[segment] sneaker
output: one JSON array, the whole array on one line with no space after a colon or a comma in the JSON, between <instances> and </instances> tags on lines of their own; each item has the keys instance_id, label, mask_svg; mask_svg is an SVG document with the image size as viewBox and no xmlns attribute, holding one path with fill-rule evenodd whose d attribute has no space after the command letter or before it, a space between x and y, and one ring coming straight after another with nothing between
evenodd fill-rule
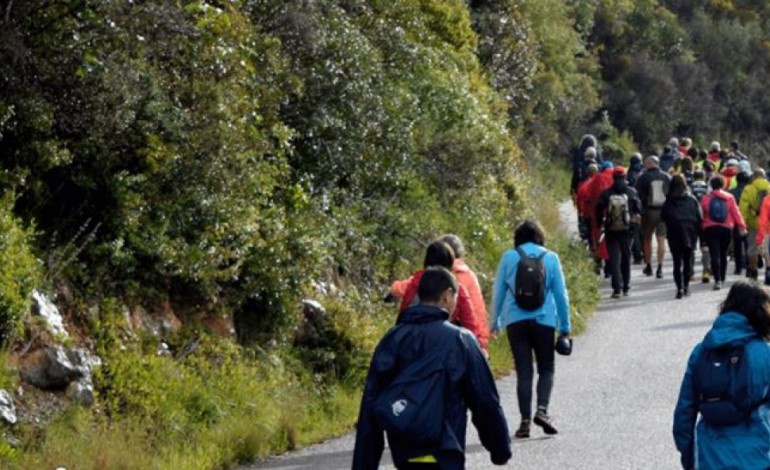
<instances>
[{"instance_id":1,"label":"sneaker","mask_svg":"<svg viewBox=\"0 0 770 470\"><path fill-rule=\"evenodd\" d=\"M643 258L637 258L639 259L634 259L633 264L636 265L641 265L643 262Z\"/></svg>"},{"instance_id":2,"label":"sneaker","mask_svg":"<svg viewBox=\"0 0 770 470\"><path fill-rule=\"evenodd\" d=\"M625 288L624 290L623 288L622 295L625 297L629 296L629 288Z\"/></svg>"},{"instance_id":3,"label":"sneaker","mask_svg":"<svg viewBox=\"0 0 770 470\"><path fill-rule=\"evenodd\" d=\"M617 299L621 297L621 295L620 291L613 291L613 292L611 296L612 299Z\"/></svg>"},{"instance_id":4,"label":"sneaker","mask_svg":"<svg viewBox=\"0 0 770 470\"><path fill-rule=\"evenodd\" d=\"M558 431L553 425L549 416L548 416L546 411L542 409L538 409L533 420L534 423L542 428L545 433L549 435L554 435L558 433Z\"/></svg>"},{"instance_id":5,"label":"sneaker","mask_svg":"<svg viewBox=\"0 0 770 470\"><path fill-rule=\"evenodd\" d=\"M710 281L710 273L708 270L704 270L703 274L702 275L702 283L709 283Z\"/></svg>"},{"instance_id":6,"label":"sneaker","mask_svg":"<svg viewBox=\"0 0 770 470\"><path fill-rule=\"evenodd\" d=\"M660 279L663 278L662 268L663 267L659 265L657 268L656 273L656 278Z\"/></svg>"},{"instance_id":7,"label":"sneaker","mask_svg":"<svg viewBox=\"0 0 770 470\"><path fill-rule=\"evenodd\" d=\"M517 438L521 439L530 437L530 419L523 419L521 422L519 427L514 436Z\"/></svg>"},{"instance_id":8,"label":"sneaker","mask_svg":"<svg viewBox=\"0 0 770 470\"><path fill-rule=\"evenodd\" d=\"M644 269L643 272L644 275L648 276L652 276L653 272L652 271L651 265L648 263Z\"/></svg>"},{"instance_id":9,"label":"sneaker","mask_svg":"<svg viewBox=\"0 0 770 470\"><path fill-rule=\"evenodd\" d=\"M683 291L683 293L685 297L689 297L690 295L690 291L688 287L685 287Z\"/></svg>"},{"instance_id":10,"label":"sneaker","mask_svg":"<svg viewBox=\"0 0 770 470\"><path fill-rule=\"evenodd\" d=\"M720 290L721 288L721 283L719 281L715 281L713 288L713 290Z\"/></svg>"},{"instance_id":11,"label":"sneaker","mask_svg":"<svg viewBox=\"0 0 770 470\"><path fill-rule=\"evenodd\" d=\"M682 298L684 294L682 289L678 289L676 295L676 299L680 299Z\"/></svg>"}]
</instances>

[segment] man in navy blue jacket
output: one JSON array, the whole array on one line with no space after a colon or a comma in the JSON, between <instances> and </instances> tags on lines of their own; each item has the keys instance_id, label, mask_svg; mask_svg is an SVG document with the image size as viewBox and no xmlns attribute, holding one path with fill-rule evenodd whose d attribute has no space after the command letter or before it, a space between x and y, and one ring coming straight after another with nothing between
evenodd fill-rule
<instances>
[{"instance_id":1,"label":"man in navy blue jacket","mask_svg":"<svg viewBox=\"0 0 770 470\"><path fill-rule=\"evenodd\" d=\"M425 270L418 288L420 303L402 312L395 326L385 336L376 348L370 367L360 409L352 470L378 469L384 446L384 429L374 415L375 406L380 395L394 378L408 365L429 357L442 364L445 375L443 409L436 409L435 419L441 421L443 432L434 443L414 442L412 436L387 433L388 441L394 463L398 469L420 468L463 469L465 464L465 442L467 422L467 409L471 410L473 422L478 431L482 445L490 452L492 464L503 465L511 458L511 439L492 374L477 341L471 332L451 324L448 319L456 304L457 282L453 274L444 268L434 267Z\"/></svg>"}]
</instances>

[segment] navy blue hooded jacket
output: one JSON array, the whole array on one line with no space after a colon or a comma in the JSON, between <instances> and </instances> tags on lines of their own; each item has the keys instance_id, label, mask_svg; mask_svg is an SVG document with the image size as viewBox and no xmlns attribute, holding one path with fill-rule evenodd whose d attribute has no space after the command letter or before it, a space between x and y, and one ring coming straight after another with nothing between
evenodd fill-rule
<instances>
[{"instance_id":1,"label":"navy blue hooded jacket","mask_svg":"<svg viewBox=\"0 0 770 470\"><path fill-rule=\"evenodd\" d=\"M384 446L384 432L373 417L373 408L380 393L404 366L427 354L434 355L443 360L446 375L444 415L435 417L444 421L444 429L440 445L431 447L418 446L388 434L388 441L394 463L398 466L415 457L433 455L442 469L464 469L467 410L471 410L473 423L477 429L483 446L489 450L492 462L499 465L505 464L511 457L511 440L493 377L476 339L470 331L450 324L448 312L435 306L417 305L402 312L397 323L384 337L377 346L369 369L359 415L352 469L357 470L378 469Z\"/></svg>"}]
</instances>

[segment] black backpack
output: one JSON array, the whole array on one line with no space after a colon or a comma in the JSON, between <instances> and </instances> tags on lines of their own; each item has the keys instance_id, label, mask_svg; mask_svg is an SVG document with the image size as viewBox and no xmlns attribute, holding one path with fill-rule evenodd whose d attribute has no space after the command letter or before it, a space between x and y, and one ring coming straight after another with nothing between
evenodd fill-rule
<instances>
[{"instance_id":1,"label":"black backpack","mask_svg":"<svg viewBox=\"0 0 770 470\"><path fill-rule=\"evenodd\" d=\"M695 388L699 411L705 421L714 426L724 426L738 423L746 419L754 408L750 402L748 390L749 365L745 362L744 344L737 345L726 345L719 348L702 350L693 368L693 383Z\"/></svg>"},{"instance_id":2,"label":"black backpack","mask_svg":"<svg viewBox=\"0 0 770 470\"><path fill-rule=\"evenodd\" d=\"M536 257L530 257L518 246L516 250L520 257L516 272L516 276L514 290L514 298L519 308L526 311L533 311L538 309L545 303L545 269L543 259L547 252L545 251Z\"/></svg>"}]
</instances>

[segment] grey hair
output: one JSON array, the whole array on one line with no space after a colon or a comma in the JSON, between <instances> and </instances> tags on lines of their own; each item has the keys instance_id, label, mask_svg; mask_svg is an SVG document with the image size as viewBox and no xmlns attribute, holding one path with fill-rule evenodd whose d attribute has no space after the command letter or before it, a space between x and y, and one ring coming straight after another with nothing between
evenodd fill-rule
<instances>
[{"instance_id":1,"label":"grey hair","mask_svg":"<svg viewBox=\"0 0 770 470\"><path fill-rule=\"evenodd\" d=\"M454 252L456 258L463 258L465 254L465 248L463 243L459 236L452 234L445 234L439 239L449 245Z\"/></svg>"}]
</instances>

